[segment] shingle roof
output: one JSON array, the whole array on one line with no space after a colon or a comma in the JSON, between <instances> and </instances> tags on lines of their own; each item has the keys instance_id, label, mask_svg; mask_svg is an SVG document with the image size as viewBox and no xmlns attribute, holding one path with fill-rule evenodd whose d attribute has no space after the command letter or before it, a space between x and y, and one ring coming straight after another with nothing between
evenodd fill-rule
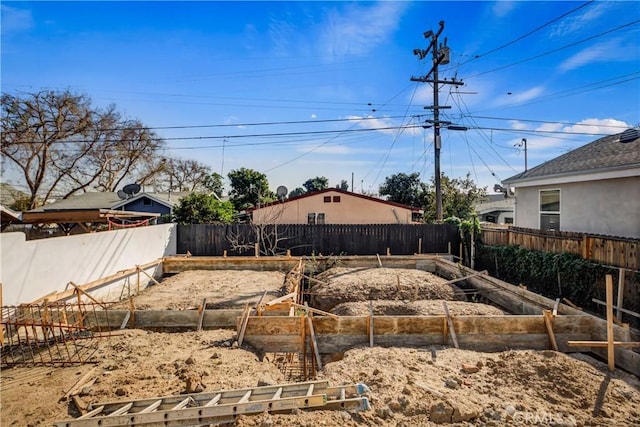
<instances>
[{"instance_id":1,"label":"shingle roof","mask_svg":"<svg viewBox=\"0 0 640 427\"><path fill-rule=\"evenodd\" d=\"M620 142L621 133L601 138L537 166L527 171L513 176L503 181L511 183L537 178L586 173L617 169L640 167L640 137L626 143Z\"/></svg>"},{"instance_id":2,"label":"shingle roof","mask_svg":"<svg viewBox=\"0 0 640 427\"><path fill-rule=\"evenodd\" d=\"M124 201L114 192L87 192L54 202L32 210L28 212L43 212L65 210L87 210L110 209ZM170 201L169 198L169 193L139 193L136 197L147 195L156 199L164 202L168 205L174 205L182 197L191 193L185 192L172 192Z\"/></svg>"}]
</instances>

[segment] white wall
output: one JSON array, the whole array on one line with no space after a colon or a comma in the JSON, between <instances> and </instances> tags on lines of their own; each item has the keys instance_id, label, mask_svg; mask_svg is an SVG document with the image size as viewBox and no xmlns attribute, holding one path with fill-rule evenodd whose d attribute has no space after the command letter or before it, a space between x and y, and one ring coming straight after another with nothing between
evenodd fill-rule
<instances>
[{"instance_id":1,"label":"white wall","mask_svg":"<svg viewBox=\"0 0 640 427\"><path fill-rule=\"evenodd\" d=\"M532 187L516 187L516 214L515 225L520 227L539 229L539 191L543 189L560 189L560 230L636 238L640 238L640 176L614 179Z\"/></svg>"},{"instance_id":2,"label":"white wall","mask_svg":"<svg viewBox=\"0 0 640 427\"><path fill-rule=\"evenodd\" d=\"M34 301L54 291L62 292L69 282L79 285L162 258L176 253L176 228L174 224L163 224L152 226L26 241L23 233L0 233L0 280L2 284L3 305L15 305ZM106 286L92 295L107 301L112 296L119 296L123 281ZM151 275L160 268L154 267L146 271ZM130 280L136 282L136 274Z\"/></svg>"}]
</instances>

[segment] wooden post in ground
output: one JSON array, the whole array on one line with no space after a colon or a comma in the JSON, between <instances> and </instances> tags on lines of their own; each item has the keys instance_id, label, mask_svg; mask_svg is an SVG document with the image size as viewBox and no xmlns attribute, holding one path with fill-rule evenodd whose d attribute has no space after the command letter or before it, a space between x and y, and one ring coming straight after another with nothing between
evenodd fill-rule
<instances>
[{"instance_id":1,"label":"wooden post in ground","mask_svg":"<svg viewBox=\"0 0 640 427\"><path fill-rule=\"evenodd\" d=\"M454 327L452 319L450 315L446 301L442 301L446 318L450 335L456 349L460 348L459 347L459 346L456 333Z\"/></svg>"},{"instance_id":2,"label":"wooden post in ground","mask_svg":"<svg viewBox=\"0 0 640 427\"><path fill-rule=\"evenodd\" d=\"M422 252L422 240L421 236L418 240L418 254L421 254Z\"/></svg>"},{"instance_id":3,"label":"wooden post in ground","mask_svg":"<svg viewBox=\"0 0 640 427\"><path fill-rule=\"evenodd\" d=\"M386 255L389 256L391 256L391 252L389 247L387 247Z\"/></svg>"},{"instance_id":4,"label":"wooden post in ground","mask_svg":"<svg viewBox=\"0 0 640 427\"><path fill-rule=\"evenodd\" d=\"M374 347L374 320L373 305L371 300L369 300L369 335L370 347Z\"/></svg>"},{"instance_id":5,"label":"wooden post in ground","mask_svg":"<svg viewBox=\"0 0 640 427\"><path fill-rule=\"evenodd\" d=\"M610 371L615 371L615 357L613 315L613 310L612 306L613 302L613 283L611 275L606 275L606 303L607 331L607 341L608 367Z\"/></svg>"},{"instance_id":6,"label":"wooden post in ground","mask_svg":"<svg viewBox=\"0 0 640 427\"><path fill-rule=\"evenodd\" d=\"M616 317L621 323L622 319L622 310L624 293L625 279L625 269L620 267L619 272L618 282L617 299Z\"/></svg>"},{"instance_id":7,"label":"wooden post in ground","mask_svg":"<svg viewBox=\"0 0 640 427\"><path fill-rule=\"evenodd\" d=\"M315 357L318 370L322 370L323 368L322 362L320 358L320 355L318 346L313 326L312 317L308 315L306 318L310 336L311 342Z\"/></svg>"},{"instance_id":8,"label":"wooden post in ground","mask_svg":"<svg viewBox=\"0 0 640 427\"><path fill-rule=\"evenodd\" d=\"M255 257L258 258L259 256L259 244L257 243L254 244Z\"/></svg>"},{"instance_id":9,"label":"wooden post in ground","mask_svg":"<svg viewBox=\"0 0 640 427\"><path fill-rule=\"evenodd\" d=\"M206 298L204 298L200 307L199 308L199 318L197 328L198 333L202 330L202 326L207 302Z\"/></svg>"},{"instance_id":10,"label":"wooden post in ground","mask_svg":"<svg viewBox=\"0 0 640 427\"><path fill-rule=\"evenodd\" d=\"M558 348L553 329L552 322L553 317L551 313L548 309L543 311L543 316L545 324L549 338L551 346L554 351L558 351Z\"/></svg>"}]
</instances>

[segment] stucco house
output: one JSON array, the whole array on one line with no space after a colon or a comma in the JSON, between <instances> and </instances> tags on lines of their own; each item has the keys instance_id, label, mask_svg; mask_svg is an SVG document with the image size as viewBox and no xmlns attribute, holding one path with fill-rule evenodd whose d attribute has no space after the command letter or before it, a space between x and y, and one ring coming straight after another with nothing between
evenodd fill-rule
<instances>
[{"instance_id":1,"label":"stucco house","mask_svg":"<svg viewBox=\"0 0 640 427\"><path fill-rule=\"evenodd\" d=\"M498 224L513 224L514 220L514 202L513 198L505 197L505 194L491 194L483 201L475 205L474 207L480 222L484 222Z\"/></svg>"},{"instance_id":2,"label":"stucco house","mask_svg":"<svg viewBox=\"0 0 640 427\"><path fill-rule=\"evenodd\" d=\"M640 238L640 129L634 128L621 133L604 137L503 181L504 185L514 189L515 205L515 226L536 229L579 232L636 238Z\"/></svg>"},{"instance_id":3,"label":"stucco house","mask_svg":"<svg viewBox=\"0 0 640 427\"><path fill-rule=\"evenodd\" d=\"M418 208L387 201L364 195L338 189L332 188L309 193L257 207L249 211L252 215L252 221L256 224L408 224L417 223L422 211Z\"/></svg>"}]
</instances>

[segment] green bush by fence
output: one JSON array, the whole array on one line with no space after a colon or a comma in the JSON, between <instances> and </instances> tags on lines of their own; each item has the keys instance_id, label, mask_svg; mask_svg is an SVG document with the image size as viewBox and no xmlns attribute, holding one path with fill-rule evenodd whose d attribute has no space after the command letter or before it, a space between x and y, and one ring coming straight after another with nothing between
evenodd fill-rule
<instances>
[{"instance_id":1,"label":"green bush by fence","mask_svg":"<svg viewBox=\"0 0 640 427\"><path fill-rule=\"evenodd\" d=\"M491 275L509 283L525 285L530 290L553 299L566 298L578 306L595 313L604 314L604 307L593 302L592 297L605 301L605 276L610 273L614 278L614 286L618 280L618 269L593 263L576 254L544 252L531 250L518 246L491 246L478 244L476 255L476 270L488 270ZM640 280L640 274L626 273L624 308L638 312L640 307L638 292ZM625 314L623 320L635 327L640 326L640 319Z\"/></svg>"}]
</instances>

